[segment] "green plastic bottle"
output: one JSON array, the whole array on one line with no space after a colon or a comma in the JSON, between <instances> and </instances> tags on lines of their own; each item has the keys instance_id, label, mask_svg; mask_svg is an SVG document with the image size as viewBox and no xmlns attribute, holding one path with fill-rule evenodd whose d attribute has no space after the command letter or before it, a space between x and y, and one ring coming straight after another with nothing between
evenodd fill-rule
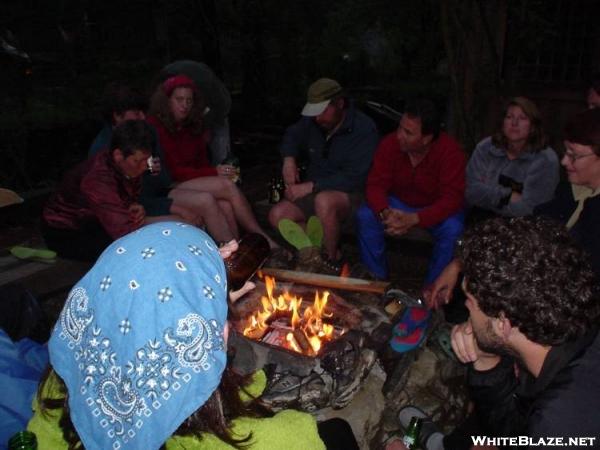
<instances>
[{"instance_id":1,"label":"green plastic bottle","mask_svg":"<svg viewBox=\"0 0 600 450\"><path fill-rule=\"evenodd\" d=\"M9 439L8 444L8 450L37 450L38 447L36 435L30 431L24 430L16 433Z\"/></svg>"}]
</instances>

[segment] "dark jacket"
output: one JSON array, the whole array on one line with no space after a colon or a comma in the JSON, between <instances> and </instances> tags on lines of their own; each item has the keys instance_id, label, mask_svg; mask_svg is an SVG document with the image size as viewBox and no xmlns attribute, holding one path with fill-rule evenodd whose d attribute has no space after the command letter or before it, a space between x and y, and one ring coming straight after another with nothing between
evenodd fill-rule
<instances>
[{"instance_id":1,"label":"dark jacket","mask_svg":"<svg viewBox=\"0 0 600 450\"><path fill-rule=\"evenodd\" d=\"M488 371L480 372L470 368L468 376L468 382L471 393L471 398L475 404L475 412L484 431L488 436L528 436L536 440L543 437L562 437L567 441L569 437L596 437L595 445L600 445L600 421L598 415L600 408L600 336L596 330L576 340L552 348L546 358L539 375L536 379L523 368L519 369L520 375L517 379L512 358L505 357L498 366Z\"/></svg>"},{"instance_id":2,"label":"dark jacket","mask_svg":"<svg viewBox=\"0 0 600 450\"><path fill-rule=\"evenodd\" d=\"M287 129L284 135L281 150L282 157L291 156L297 158L304 152L308 152L309 163L306 180L314 182L314 191L333 190L348 192L362 192L378 140L378 134L374 122L365 114L350 106L346 112L346 116L342 124L329 140L311 117L303 117Z\"/></svg>"},{"instance_id":3,"label":"dark jacket","mask_svg":"<svg viewBox=\"0 0 600 450\"><path fill-rule=\"evenodd\" d=\"M585 200L584 207L576 224L571 228L570 233L574 238L589 255L594 270L600 277L600 196L595 196ZM535 209L534 214L546 216L554 219L565 225L577 207L577 203L574 199L570 183L565 182L558 185L553 200L540 206Z\"/></svg>"},{"instance_id":4,"label":"dark jacket","mask_svg":"<svg viewBox=\"0 0 600 450\"><path fill-rule=\"evenodd\" d=\"M133 203L137 203L141 188L141 177L133 179L126 178L115 166L109 152L105 150L79 164L65 175L59 187L46 204L43 211L43 220L49 227L68 230L80 230L84 228L91 222L98 222L112 238L116 239L137 229L131 220L130 214L128 209Z\"/></svg>"}]
</instances>

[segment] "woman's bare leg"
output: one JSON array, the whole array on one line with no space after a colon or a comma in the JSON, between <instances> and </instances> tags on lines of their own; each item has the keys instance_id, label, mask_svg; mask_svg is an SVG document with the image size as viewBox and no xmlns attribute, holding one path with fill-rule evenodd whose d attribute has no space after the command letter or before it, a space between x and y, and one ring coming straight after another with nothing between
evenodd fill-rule
<instances>
[{"instance_id":1,"label":"woman's bare leg","mask_svg":"<svg viewBox=\"0 0 600 450\"><path fill-rule=\"evenodd\" d=\"M173 189L169 192L169 197L172 198L175 206L180 206L189 211L195 216L193 220L195 221L199 219L205 224L208 232L216 241L225 242L235 238L235 235L230 228L226 218L219 206L217 201L214 196L207 192L200 192L196 190L182 188L180 184L177 188Z\"/></svg>"},{"instance_id":2,"label":"woman's bare leg","mask_svg":"<svg viewBox=\"0 0 600 450\"><path fill-rule=\"evenodd\" d=\"M237 238L241 237L240 236L239 230L235 216L231 203L225 200L218 200L217 202L226 219L229 226L232 231Z\"/></svg>"},{"instance_id":3,"label":"woman's bare leg","mask_svg":"<svg viewBox=\"0 0 600 450\"><path fill-rule=\"evenodd\" d=\"M272 248L279 247L266 233L260 226L255 217L250 205L244 195L232 181L224 177L215 176L213 177L201 177L186 181L178 185L178 188L187 189L192 189L210 193L219 200L225 200L231 204L236 220L246 231L261 234L267 239Z\"/></svg>"}]
</instances>

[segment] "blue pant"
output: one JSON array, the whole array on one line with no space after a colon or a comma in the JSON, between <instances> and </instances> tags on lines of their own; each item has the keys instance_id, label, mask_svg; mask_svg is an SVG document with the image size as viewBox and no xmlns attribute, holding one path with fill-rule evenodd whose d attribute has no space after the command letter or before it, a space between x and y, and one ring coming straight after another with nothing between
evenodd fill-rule
<instances>
[{"instance_id":1,"label":"blue pant","mask_svg":"<svg viewBox=\"0 0 600 450\"><path fill-rule=\"evenodd\" d=\"M388 279L389 271L385 251L385 242L384 227L379 219L367 204L363 204L356 213L356 225L362 262L377 276L383 279ZM464 226L464 211L461 211L449 217L440 223L426 229L432 234L434 241L434 246L425 281L425 285L432 283L452 259L455 244L462 234ZM393 196L389 196L388 201L391 208L398 209L408 212L417 212L420 208L410 207Z\"/></svg>"}]
</instances>

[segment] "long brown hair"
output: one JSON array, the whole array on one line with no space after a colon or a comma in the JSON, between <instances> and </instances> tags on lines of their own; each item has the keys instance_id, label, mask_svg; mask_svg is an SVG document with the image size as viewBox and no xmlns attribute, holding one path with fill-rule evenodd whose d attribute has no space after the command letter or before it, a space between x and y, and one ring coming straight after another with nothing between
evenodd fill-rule
<instances>
[{"instance_id":1,"label":"long brown hair","mask_svg":"<svg viewBox=\"0 0 600 450\"><path fill-rule=\"evenodd\" d=\"M537 106L530 100L524 97L514 97L509 100L505 107L497 130L492 138L492 142L497 148L508 149L508 141L503 131L503 123L509 108L512 106L518 106L529 119L531 124L531 129L524 149L525 151L538 152L547 147L547 138L543 126L540 112Z\"/></svg>"},{"instance_id":2,"label":"long brown hair","mask_svg":"<svg viewBox=\"0 0 600 450\"><path fill-rule=\"evenodd\" d=\"M202 96L197 89L192 89L193 93L193 104L189 114L182 124L177 124L169 106L170 95L173 95L173 90L169 95L164 91L163 84L159 84L151 97L149 114L158 118L161 122L171 133L175 133L179 126L191 129L192 133L197 134L201 134L204 129L204 113L205 103Z\"/></svg>"},{"instance_id":3,"label":"long brown hair","mask_svg":"<svg viewBox=\"0 0 600 450\"><path fill-rule=\"evenodd\" d=\"M266 417L272 415L259 401L246 390L252 380L252 375L242 376L230 368L228 363L225 369L218 387L204 404L184 421L172 436L194 436L201 441L203 432L213 434L221 440L238 449L243 449L251 445L252 433L242 438L234 438L231 429L231 421L239 417ZM43 376L37 394L37 401L40 406L42 415L47 416L50 410L63 409L59 422L63 435L64 440L68 443L69 450L81 450L83 446L70 418L70 412L68 404L68 392L63 381L50 366ZM253 401L243 402L240 397L240 392L244 392ZM47 392L56 392L60 394L59 398L55 395L48 397ZM58 383L51 387L49 383Z\"/></svg>"}]
</instances>

